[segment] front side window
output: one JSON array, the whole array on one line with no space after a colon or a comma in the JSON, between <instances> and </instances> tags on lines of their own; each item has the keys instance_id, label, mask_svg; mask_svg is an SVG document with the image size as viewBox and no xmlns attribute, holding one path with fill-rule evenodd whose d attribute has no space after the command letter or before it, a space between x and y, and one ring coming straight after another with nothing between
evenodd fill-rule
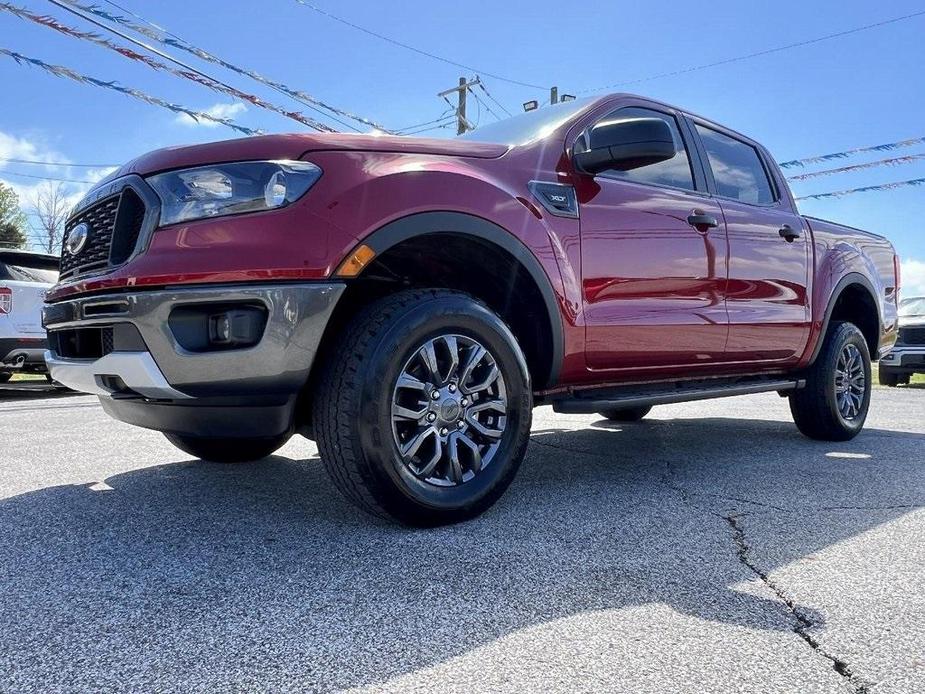
<instances>
[{"instance_id":1,"label":"front side window","mask_svg":"<svg viewBox=\"0 0 925 694\"><path fill-rule=\"evenodd\" d=\"M628 171L609 170L602 172L602 175L640 183L661 185L688 190L695 190L695 186L688 154L676 120L673 116L649 109L636 107L626 107L611 113L602 120L610 122L626 119L649 118L657 118L665 121L670 129L674 140L676 155L671 159ZM585 146L584 135L575 146L577 147Z\"/></svg>"},{"instance_id":2,"label":"front side window","mask_svg":"<svg viewBox=\"0 0 925 694\"><path fill-rule=\"evenodd\" d=\"M751 204L769 204L774 202L774 193L758 152L753 146L696 123L697 131L704 145L712 172L718 195Z\"/></svg>"}]
</instances>

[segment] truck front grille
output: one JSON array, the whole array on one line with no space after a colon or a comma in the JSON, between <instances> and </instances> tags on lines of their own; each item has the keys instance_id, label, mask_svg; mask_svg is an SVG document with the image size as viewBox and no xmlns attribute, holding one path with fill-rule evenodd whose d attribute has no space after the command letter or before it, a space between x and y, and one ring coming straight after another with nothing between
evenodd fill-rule
<instances>
[{"instance_id":1,"label":"truck front grille","mask_svg":"<svg viewBox=\"0 0 925 694\"><path fill-rule=\"evenodd\" d=\"M132 255L136 248L147 210L145 202L130 186L98 201L74 214L66 223L62 244L60 275L62 280L97 272L126 262ZM89 227L88 240L84 248L76 254L71 254L67 249L67 243L70 233L82 222Z\"/></svg>"},{"instance_id":2,"label":"truck front grille","mask_svg":"<svg viewBox=\"0 0 925 694\"><path fill-rule=\"evenodd\" d=\"M925 326L917 326L913 327L904 327L900 328L898 338L898 343L909 345L925 345Z\"/></svg>"}]
</instances>

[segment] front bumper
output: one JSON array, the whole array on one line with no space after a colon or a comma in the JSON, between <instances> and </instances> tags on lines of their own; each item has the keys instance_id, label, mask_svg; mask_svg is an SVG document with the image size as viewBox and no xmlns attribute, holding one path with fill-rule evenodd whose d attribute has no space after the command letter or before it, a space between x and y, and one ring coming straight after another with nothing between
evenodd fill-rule
<instances>
[{"instance_id":1,"label":"front bumper","mask_svg":"<svg viewBox=\"0 0 925 694\"><path fill-rule=\"evenodd\" d=\"M925 371L925 345L897 345L886 355L880 359L880 365L895 368L907 369L911 371Z\"/></svg>"},{"instance_id":2,"label":"front bumper","mask_svg":"<svg viewBox=\"0 0 925 694\"><path fill-rule=\"evenodd\" d=\"M307 380L325 328L344 287L341 282L183 288L99 295L48 304L43 317L51 339L46 359L53 378L71 389L99 395L105 410L122 421L162 431L191 436L227 437L274 436L292 429L297 396ZM176 317L185 311L238 305L261 306L266 309L266 322L258 342L252 346L235 349L193 351L181 345L183 325ZM59 336L101 332L96 329L109 330L110 339L102 341L101 353L91 358L67 356L55 352Z\"/></svg>"}]
</instances>

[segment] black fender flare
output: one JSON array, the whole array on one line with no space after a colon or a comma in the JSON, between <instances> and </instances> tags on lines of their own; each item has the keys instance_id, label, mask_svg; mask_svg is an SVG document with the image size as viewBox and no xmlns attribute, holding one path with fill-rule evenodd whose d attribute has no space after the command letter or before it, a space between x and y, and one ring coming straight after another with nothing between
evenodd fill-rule
<instances>
[{"instance_id":1,"label":"black fender flare","mask_svg":"<svg viewBox=\"0 0 925 694\"><path fill-rule=\"evenodd\" d=\"M868 278L859 272L850 272L839 280L832 292L826 308L819 337L814 348L809 361L810 365L814 364L821 350L827 334L834 309L844 290L850 285L857 284L862 286L868 291L876 309L879 329L882 333L883 319L877 292ZM876 354L871 354L872 359L876 360Z\"/></svg>"},{"instance_id":2,"label":"black fender flare","mask_svg":"<svg viewBox=\"0 0 925 694\"><path fill-rule=\"evenodd\" d=\"M550 370L545 384L535 384L534 388L551 387L557 383L564 354L564 333L558 301L550 279L534 254L518 238L502 227L483 218L464 213L432 211L414 214L389 222L359 241L373 250L377 257L398 244L415 237L438 233L449 233L473 237L496 246L508 253L526 269L539 290L546 308L552 339L552 356Z\"/></svg>"}]
</instances>

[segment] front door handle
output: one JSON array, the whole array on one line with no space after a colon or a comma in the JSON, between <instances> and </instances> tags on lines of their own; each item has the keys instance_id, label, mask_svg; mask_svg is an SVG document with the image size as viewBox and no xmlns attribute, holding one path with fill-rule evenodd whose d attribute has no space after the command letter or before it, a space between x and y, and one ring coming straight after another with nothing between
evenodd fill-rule
<instances>
[{"instance_id":1,"label":"front door handle","mask_svg":"<svg viewBox=\"0 0 925 694\"><path fill-rule=\"evenodd\" d=\"M715 217L695 211L687 217L687 223L702 233L718 226L718 222Z\"/></svg>"},{"instance_id":2,"label":"front door handle","mask_svg":"<svg viewBox=\"0 0 925 694\"><path fill-rule=\"evenodd\" d=\"M801 237L800 231L795 229L789 225L783 225L779 230L779 235L787 241L792 242L796 239Z\"/></svg>"}]
</instances>

